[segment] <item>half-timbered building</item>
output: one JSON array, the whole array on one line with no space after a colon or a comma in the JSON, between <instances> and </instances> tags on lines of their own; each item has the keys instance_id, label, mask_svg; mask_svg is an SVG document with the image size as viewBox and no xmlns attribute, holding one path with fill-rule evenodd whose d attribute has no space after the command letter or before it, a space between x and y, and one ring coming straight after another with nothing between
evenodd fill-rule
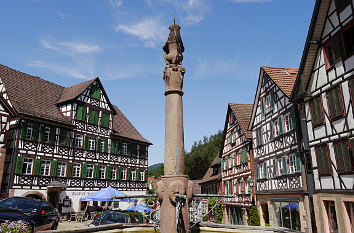
<instances>
[{"instance_id":1,"label":"half-timbered building","mask_svg":"<svg viewBox=\"0 0 354 233\"><path fill-rule=\"evenodd\" d=\"M302 140L303 151L307 154L308 176L311 177L314 212L318 232L354 232L354 124L353 114L354 106L354 25L353 12L354 2L350 0L317 0L315 6L294 90L292 94L292 102L297 103L303 135Z\"/></svg>"},{"instance_id":2,"label":"half-timbered building","mask_svg":"<svg viewBox=\"0 0 354 233\"><path fill-rule=\"evenodd\" d=\"M144 194L147 187L148 146L152 144L140 134L118 108L110 102L99 78L94 79L66 88L39 78L0 65L0 78L5 87L8 98L17 112L17 116L11 119L6 158L2 180L1 191L9 196L29 196L48 200L55 206L63 202L63 212L79 211L81 207L80 198L93 192L109 186L129 194Z\"/></svg>"},{"instance_id":3,"label":"half-timbered building","mask_svg":"<svg viewBox=\"0 0 354 233\"><path fill-rule=\"evenodd\" d=\"M298 147L296 128L296 123L293 106L289 99L297 74L297 69L287 68L266 67L261 67L250 123L248 129L252 130L254 163L255 175L257 206L261 216L261 225L280 226L303 231L311 232L310 218L306 182L302 166L301 157Z\"/></svg>"},{"instance_id":4,"label":"half-timbered building","mask_svg":"<svg viewBox=\"0 0 354 233\"><path fill-rule=\"evenodd\" d=\"M223 145L221 150L222 164L222 173L223 193L235 195L235 198L224 198L223 206L224 218L224 223L228 224L247 225L249 209L254 201L253 172L252 139L252 132L248 130L248 126L252 110L252 104L247 104L229 103L226 116L223 138Z\"/></svg>"},{"instance_id":5,"label":"half-timbered building","mask_svg":"<svg viewBox=\"0 0 354 233\"><path fill-rule=\"evenodd\" d=\"M221 160L219 154L217 154L217 155L207 170L199 184L201 187L201 193L204 194L220 194L222 185L221 184Z\"/></svg>"}]
</instances>

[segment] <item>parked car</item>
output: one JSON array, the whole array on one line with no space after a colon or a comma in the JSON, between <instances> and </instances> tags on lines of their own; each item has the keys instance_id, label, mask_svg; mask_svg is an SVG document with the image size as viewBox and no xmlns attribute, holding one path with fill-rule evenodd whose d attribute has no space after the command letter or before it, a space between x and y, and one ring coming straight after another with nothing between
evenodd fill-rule
<instances>
[{"instance_id":1,"label":"parked car","mask_svg":"<svg viewBox=\"0 0 354 233\"><path fill-rule=\"evenodd\" d=\"M130 223L130 217L126 214L119 212L110 210L106 210L98 216L89 226L96 226L109 224L120 223Z\"/></svg>"},{"instance_id":2,"label":"parked car","mask_svg":"<svg viewBox=\"0 0 354 233\"><path fill-rule=\"evenodd\" d=\"M33 232L44 230L52 229L53 230L57 229L60 217L58 211L48 202L36 199L19 197L14 197L5 199L0 202L0 224L5 222L9 222L20 221L27 222L31 227Z\"/></svg>"}]
</instances>

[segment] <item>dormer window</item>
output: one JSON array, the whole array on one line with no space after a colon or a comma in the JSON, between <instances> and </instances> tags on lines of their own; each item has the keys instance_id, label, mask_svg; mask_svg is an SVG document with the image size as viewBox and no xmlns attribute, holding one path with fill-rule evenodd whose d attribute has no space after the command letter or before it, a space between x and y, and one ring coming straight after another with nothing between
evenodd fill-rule
<instances>
[{"instance_id":1,"label":"dormer window","mask_svg":"<svg viewBox=\"0 0 354 233\"><path fill-rule=\"evenodd\" d=\"M33 125L32 124L28 124L27 126L26 135L26 139L28 140L32 140L33 132Z\"/></svg>"},{"instance_id":2,"label":"dormer window","mask_svg":"<svg viewBox=\"0 0 354 233\"><path fill-rule=\"evenodd\" d=\"M94 85L95 86L91 86L91 97L95 99L98 99L99 101L100 97L100 90L98 86Z\"/></svg>"}]
</instances>

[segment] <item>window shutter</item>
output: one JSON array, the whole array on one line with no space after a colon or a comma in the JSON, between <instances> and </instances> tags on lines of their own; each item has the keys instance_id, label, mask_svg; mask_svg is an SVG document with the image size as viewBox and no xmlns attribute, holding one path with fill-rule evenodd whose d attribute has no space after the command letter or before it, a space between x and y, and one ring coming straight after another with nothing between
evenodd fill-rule
<instances>
[{"instance_id":1,"label":"window shutter","mask_svg":"<svg viewBox=\"0 0 354 233\"><path fill-rule=\"evenodd\" d=\"M253 179L249 178L247 179L248 185L247 184L248 190L248 194L251 194L252 192L250 184L252 180Z\"/></svg>"},{"instance_id":2,"label":"window shutter","mask_svg":"<svg viewBox=\"0 0 354 233\"><path fill-rule=\"evenodd\" d=\"M82 164L82 169L81 176L82 178L86 178L87 172L87 164L85 163Z\"/></svg>"},{"instance_id":3,"label":"window shutter","mask_svg":"<svg viewBox=\"0 0 354 233\"><path fill-rule=\"evenodd\" d=\"M259 179L259 166L257 163L255 169L256 179Z\"/></svg>"},{"instance_id":4,"label":"window shutter","mask_svg":"<svg viewBox=\"0 0 354 233\"><path fill-rule=\"evenodd\" d=\"M109 124L109 115L108 114L104 114L103 112L101 120L101 126L108 128Z\"/></svg>"},{"instance_id":5,"label":"window shutter","mask_svg":"<svg viewBox=\"0 0 354 233\"><path fill-rule=\"evenodd\" d=\"M277 160L278 159L273 159L273 177L277 177L278 173Z\"/></svg>"},{"instance_id":6,"label":"window shutter","mask_svg":"<svg viewBox=\"0 0 354 233\"><path fill-rule=\"evenodd\" d=\"M111 140L111 152L112 154L116 154L117 152L116 143L118 142Z\"/></svg>"},{"instance_id":7,"label":"window shutter","mask_svg":"<svg viewBox=\"0 0 354 233\"><path fill-rule=\"evenodd\" d=\"M341 94L341 92L340 83L334 90L335 107L336 111L336 117L341 116L343 113L343 108Z\"/></svg>"},{"instance_id":8,"label":"window shutter","mask_svg":"<svg viewBox=\"0 0 354 233\"><path fill-rule=\"evenodd\" d=\"M99 178L99 165L95 164L94 167L94 178L97 179Z\"/></svg>"},{"instance_id":9,"label":"window shutter","mask_svg":"<svg viewBox=\"0 0 354 233\"><path fill-rule=\"evenodd\" d=\"M350 157L350 152L348 142L347 140L343 141L342 141L335 143L335 152L336 156L337 166L338 171L343 173L346 172L352 172L352 163Z\"/></svg>"},{"instance_id":10,"label":"window shutter","mask_svg":"<svg viewBox=\"0 0 354 233\"><path fill-rule=\"evenodd\" d=\"M118 141L118 145L117 152L118 154L122 154L122 142Z\"/></svg>"},{"instance_id":11,"label":"window shutter","mask_svg":"<svg viewBox=\"0 0 354 233\"><path fill-rule=\"evenodd\" d=\"M296 123L295 112L293 108L290 113L291 124L291 128L294 129L296 128Z\"/></svg>"},{"instance_id":12,"label":"window shutter","mask_svg":"<svg viewBox=\"0 0 354 233\"><path fill-rule=\"evenodd\" d=\"M241 185L240 189L241 187L241 194L244 194L245 190L245 184L244 179L241 179L240 181Z\"/></svg>"},{"instance_id":13,"label":"window shutter","mask_svg":"<svg viewBox=\"0 0 354 233\"><path fill-rule=\"evenodd\" d=\"M106 166L106 179L111 179L112 177L112 167L110 166Z\"/></svg>"},{"instance_id":14,"label":"window shutter","mask_svg":"<svg viewBox=\"0 0 354 233\"><path fill-rule=\"evenodd\" d=\"M263 164L263 173L264 177L262 178L268 178L267 164L265 161Z\"/></svg>"},{"instance_id":15,"label":"window shutter","mask_svg":"<svg viewBox=\"0 0 354 233\"><path fill-rule=\"evenodd\" d=\"M88 137L89 136L85 135L84 140L84 149L87 150L88 150L88 143L89 145L88 141Z\"/></svg>"},{"instance_id":16,"label":"window shutter","mask_svg":"<svg viewBox=\"0 0 354 233\"><path fill-rule=\"evenodd\" d=\"M296 152L295 154L295 158L296 172L299 172L300 174L301 170L301 154L300 152Z\"/></svg>"},{"instance_id":17,"label":"window shutter","mask_svg":"<svg viewBox=\"0 0 354 233\"><path fill-rule=\"evenodd\" d=\"M59 144L59 145L64 146L68 146L67 143L67 131L64 129L60 129Z\"/></svg>"},{"instance_id":18,"label":"window shutter","mask_svg":"<svg viewBox=\"0 0 354 233\"><path fill-rule=\"evenodd\" d=\"M261 99L261 112L264 117L265 114L265 101L264 97L262 98Z\"/></svg>"},{"instance_id":19,"label":"window shutter","mask_svg":"<svg viewBox=\"0 0 354 233\"><path fill-rule=\"evenodd\" d=\"M50 128L50 136L49 143L51 144L55 144L56 140L56 128Z\"/></svg>"},{"instance_id":20,"label":"window shutter","mask_svg":"<svg viewBox=\"0 0 354 233\"><path fill-rule=\"evenodd\" d=\"M97 125L98 123L98 113L96 111L92 111L90 112L90 116L89 123L92 124Z\"/></svg>"},{"instance_id":21,"label":"window shutter","mask_svg":"<svg viewBox=\"0 0 354 233\"><path fill-rule=\"evenodd\" d=\"M270 92L271 99L270 97L271 101L270 99L271 103L271 109L273 110L275 106L275 94L273 88Z\"/></svg>"},{"instance_id":22,"label":"window shutter","mask_svg":"<svg viewBox=\"0 0 354 233\"><path fill-rule=\"evenodd\" d=\"M127 180L130 181L131 179L131 168L127 168Z\"/></svg>"},{"instance_id":23,"label":"window shutter","mask_svg":"<svg viewBox=\"0 0 354 233\"><path fill-rule=\"evenodd\" d=\"M42 142L44 142L45 134L45 125L41 125L40 128L40 142L44 143Z\"/></svg>"},{"instance_id":24,"label":"window shutter","mask_svg":"<svg viewBox=\"0 0 354 233\"><path fill-rule=\"evenodd\" d=\"M148 178L148 171L149 170L145 169L145 175L144 176L146 182Z\"/></svg>"},{"instance_id":25,"label":"window shutter","mask_svg":"<svg viewBox=\"0 0 354 233\"><path fill-rule=\"evenodd\" d=\"M270 139L272 140L274 137L274 132L273 121L270 121L269 125L270 129Z\"/></svg>"},{"instance_id":26,"label":"window shutter","mask_svg":"<svg viewBox=\"0 0 354 233\"><path fill-rule=\"evenodd\" d=\"M24 140L26 139L27 129L27 122L23 121L22 122L21 126L20 139Z\"/></svg>"},{"instance_id":27,"label":"window shutter","mask_svg":"<svg viewBox=\"0 0 354 233\"><path fill-rule=\"evenodd\" d=\"M287 156L283 156L285 157L282 157L283 165L283 170L284 174L288 174L288 165Z\"/></svg>"},{"instance_id":28,"label":"window shutter","mask_svg":"<svg viewBox=\"0 0 354 233\"><path fill-rule=\"evenodd\" d=\"M96 148L98 152L101 152L102 150L101 142L101 138L97 138L97 143L95 144L97 144Z\"/></svg>"},{"instance_id":29,"label":"window shutter","mask_svg":"<svg viewBox=\"0 0 354 233\"><path fill-rule=\"evenodd\" d=\"M100 99L100 91L98 86L94 85L92 86L91 87L91 97L95 99Z\"/></svg>"},{"instance_id":30,"label":"window shutter","mask_svg":"<svg viewBox=\"0 0 354 233\"><path fill-rule=\"evenodd\" d=\"M141 180L140 173L140 169L136 169L136 180L139 181Z\"/></svg>"},{"instance_id":31,"label":"window shutter","mask_svg":"<svg viewBox=\"0 0 354 233\"><path fill-rule=\"evenodd\" d=\"M67 171L67 176L68 178L72 177L72 172L73 166L72 162L68 162Z\"/></svg>"},{"instance_id":32,"label":"window shutter","mask_svg":"<svg viewBox=\"0 0 354 233\"><path fill-rule=\"evenodd\" d=\"M77 112L77 116L76 119L82 121L86 121L86 107L82 106L78 106Z\"/></svg>"},{"instance_id":33,"label":"window shutter","mask_svg":"<svg viewBox=\"0 0 354 233\"><path fill-rule=\"evenodd\" d=\"M32 139L35 141L37 141L39 136L39 125L37 124L33 124L33 128Z\"/></svg>"},{"instance_id":34,"label":"window shutter","mask_svg":"<svg viewBox=\"0 0 354 233\"><path fill-rule=\"evenodd\" d=\"M122 176L122 169L123 168L119 167L117 169L117 177L116 175L117 179L117 180L121 180Z\"/></svg>"},{"instance_id":35,"label":"window shutter","mask_svg":"<svg viewBox=\"0 0 354 233\"><path fill-rule=\"evenodd\" d=\"M279 129L280 135L284 133L283 128L283 117L281 114L278 119Z\"/></svg>"},{"instance_id":36,"label":"window shutter","mask_svg":"<svg viewBox=\"0 0 354 233\"><path fill-rule=\"evenodd\" d=\"M40 175L41 160L38 158L36 158L34 162L34 166L33 175L38 176L36 175Z\"/></svg>"},{"instance_id":37,"label":"window shutter","mask_svg":"<svg viewBox=\"0 0 354 233\"><path fill-rule=\"evenodd\" d=\"M247 163L247 149L245 148L243 148L243 163Z\"/></svg>"},{"instance_id":38,"label":"window shutter","mask_svg":"<svg viewBox=\"0 0 354 233\"><path fill-rule=\"evenodd\" d=\"M128 153L127 153L130 157L132 154L132 144L131 143L127 143L127 147Z\"/></svg>"},{"instance_id":39,"label":"window shutter","mask_svg":"<svg viewBox=\"0 0 354 233\"><path fill-rule=\"evenodd\" d=\"M104 147L103 150L104 148L104 152L108 152L108 139L104 139Z\"/></svg>"},{"instance_id":40,"label":"window shutter","mask_svg":"<svg viewBox=\"0 0 354 233\"><path fill-rule=\"evenodd\" d=\"M233 195L232 194L232 190L233 192L232 187L232 182L231 181L227 182L229 183L229 194Z\"/></svg>"},{"instance_id":41,"label":"window shutter","mask_svg":"<svg viewBox=\"0 0 354 233\"><path fill-rule=\"evenodd\" d=\"M58 161L56 160L52 160L51 171L51 176L54 177L57 175Z\"/></svg>"},{"instance_id":42,"label":"window shutter","mask_svg":"<svg viewBox=\"0 0 354 233\"><path fill-rule=\"evenodd\" d=\"M18 156L17 159L16 163L15 174L21 174L22 172L24 158L22 156Z\"/></svg>"}]
</instances>

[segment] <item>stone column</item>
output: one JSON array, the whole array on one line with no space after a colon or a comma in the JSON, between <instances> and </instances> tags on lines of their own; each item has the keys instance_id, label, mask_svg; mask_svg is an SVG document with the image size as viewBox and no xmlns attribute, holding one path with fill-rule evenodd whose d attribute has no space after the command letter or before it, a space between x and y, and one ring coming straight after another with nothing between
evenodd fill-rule
<instances>
[{"instance_id":1,"label":"stone column","mask_svg":"<svg viewBox=\"0 0 354 233\"><path fill-rule=\"evenodd\" d=\"M165 82L166 109L165 110L165 141L164 164L164 172L165 174L157 184L157 191L161 207L160 217L161 223L161 233L184 233L189 232L189 227L188 204L192 197L192 191L193 185L184 174L185 167L184 162L184 141L183 118L183 110L182 99L183 93L182 89L185 70L182 64L184 48L180 34L180 26L176 24L172 24L169 28L170 31L168 39L163 49L165 52L164 58L166 65L163 78ZM185 195L186 199L176 200L175 194Z\"/></svg>"}]
</instances>

